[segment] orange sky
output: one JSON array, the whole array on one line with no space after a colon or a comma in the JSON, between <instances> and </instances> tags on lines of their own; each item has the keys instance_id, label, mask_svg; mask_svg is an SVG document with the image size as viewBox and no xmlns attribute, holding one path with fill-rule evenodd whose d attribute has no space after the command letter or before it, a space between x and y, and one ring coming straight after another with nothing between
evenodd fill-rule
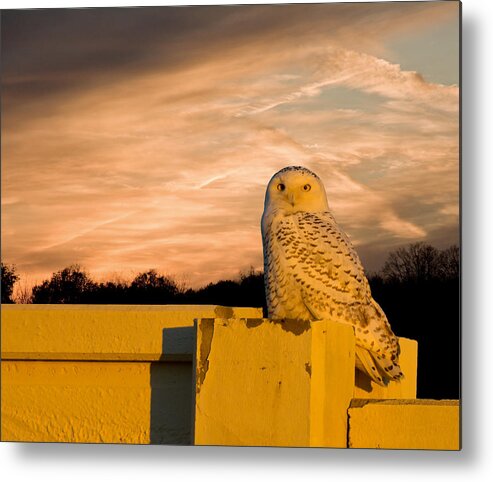
<instances>
[{"instance_id":1,"label":"orange sky","mask_svg":"<svg viewBox=\"0 0 493 482\"><path fill-rule=\"evenodd\" d=\"M458 143L458 2L394 3L275 6L5 11L2 16L2 260L16 265L22 277L35 282L70 264L79 262L98 278L117 273L128 276L153 267L196 286L237 275L240 270L262 267L260 224L266 183L279 168L297 163L313 170L325 181L329 202L337 219L352 238L368 270L378 269L391 248L421 240L443 248L458 241L459 186Z\"/></svg>"}]
</instances>

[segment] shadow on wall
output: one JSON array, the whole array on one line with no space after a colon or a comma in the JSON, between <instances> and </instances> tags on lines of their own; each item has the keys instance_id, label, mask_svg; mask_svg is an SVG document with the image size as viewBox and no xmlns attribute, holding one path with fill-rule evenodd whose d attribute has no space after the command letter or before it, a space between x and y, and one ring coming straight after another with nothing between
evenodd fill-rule
<instances>
[{"instance_id":1,"label":"shadow on wall","mask_svg":"<svg viewBox=\"0 0 493 482\"><path fill-rule=\"evenodd\" d=\"M191 355L194 349L194 327L181 327L163 330L161 361L151 363L150 438L150 444L187 445L192 445L192 404L194 399L193 366Z\"/></svg>"}]
</instances>

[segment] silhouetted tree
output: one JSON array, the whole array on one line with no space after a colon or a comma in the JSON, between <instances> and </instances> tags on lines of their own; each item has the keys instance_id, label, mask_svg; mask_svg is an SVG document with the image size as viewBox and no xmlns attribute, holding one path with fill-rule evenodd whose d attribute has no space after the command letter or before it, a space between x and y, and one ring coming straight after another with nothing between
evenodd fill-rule
<instances>
[{"instance_id":1,"label":"silhouetted tree","mask_svg":"<svg viewBox=\"0 0 493 482\"><path fill-rule=\"evenodd\" d=\"M240 274L240 287L242 295L242 298L240 306L262 307L265 318L267 315L267 310L265 294L264 274L263 271L256 271L252 266L247 274Z\"/></svg>"},{"instance_id":2,"label":"silhouetted tree","mask_svg":"<svg viewBox=\"0 0 493 482\"><path fill-rule=\"evenodd\" d=\"M19 276L15 273L15 267L12 265L6 265L3 263L1 263L1 303L15 303L12 299L14 284L19 280Z\"/></svg>"},{"instance_id":3,"label":"silhouetted tree","mask_svg":"<svg viewBox=\"0 0 493 482\"><path fill-rule=\"evenodd\" d=\"M235 306L239 301L239 284L237 281L229 280L222 280L215 283L211 283L206 286L195 291L195 294L193 291L187 293L189 299L196 300L193 302L200 304L213 304L229 306ZM226 300L232 300L229 302Z\"/></svg>"},{"instance_id":4,"label":"silhouetted tree","mask_svg":"<svg viewBox=\"0 0 493 482\"><path fill-rule=\"evenodd\" d=\"M151 270L138 274L132 282L128 290L129 302L141 304L164 304L176 302L179 294L179 290L175 282L166 276L160 275L155 270Z\"/></svg>"},{"instance_id":5,"label":"silhouetted tree","mask_svg":"<svg viewBox=\"0 0 493 482\"><path fill-rule=\"evenodd\" d=\"M129 287L128 283L121 281L108 281L103 283L99 283L96 289L91 292L88 303L99 304L129 304L130 302L128 296Z\"/></svg>"},{"instance_id":6,"label":"silhouetted tree","mask_svg":"<svg viewBox=\"0 0 493 482\"><path fill-rule=\"evenodd\" d=\"M440 252L439 257L439 276L441 279L448 280L458 279L460 276L460 251L459 246L454 245Z\"/></svg>"},{"instance_id":7,"label":"silhouetted tree","mask_svg":"<svg viewBox=\"0 0 493 482\"><path fill-rule=\"evenodd\" d=\"M19 279L19 283L16 287L16 291L14 299L14 303L23 304L32 304L32 287L28 281L24 279Z\"/></svg>"},{"instance_id":8,"label":"silhouetted tree","mask_svg":"<svg viewBox=\"0 0 493 482\"><path fill-rule=\"evenodd\" d=\"M63 304L88 303L90 299L90 295L93 293L97 286L89 277L87 273L78 265L72 265L64 269L53 274L51 279L43 281L40 285L33 286L33 303L59 303Z\"/></svg>"},{"instance_id":9,"label":"silhouetted tree","mask_svg":"<svg viewBox=\"0 0 493 482\"><path fill-rule=\"evenodd\" d=\"M383 267L382 272L383 277L389 281L408 281L421 282L437 277L439 273L440 254L437 249L430 245L421 242L412 244L407 247L400 248L390 253Z\"/></svg>"},{"instance_id":10,"label":"silhouetted tree","mask_svg":"<svg viewBox=\"0 0 493 482\"><path fill-rule=\"evenodd\" d=\"M181 298L182 303L195 304L214 304L227 306L250 307L263 307L266 316L266 305L263 272L254 270L252 267L247 273L240 273L238 280L222 280L215 283L211 283L204 287L197 290L188 289Z\"/></svg>"}]
</instances>

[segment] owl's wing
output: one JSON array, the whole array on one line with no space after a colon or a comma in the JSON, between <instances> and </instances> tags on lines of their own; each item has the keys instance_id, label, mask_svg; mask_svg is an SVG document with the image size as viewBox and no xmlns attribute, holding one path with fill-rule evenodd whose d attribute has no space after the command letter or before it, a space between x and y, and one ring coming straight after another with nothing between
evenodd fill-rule
<instances>
[{"instance_id":1,"label":"owl's wing","mask_svg":"<svg viewBox=\"0 0 493 482\"><path fill-rule=\"evenodd\" d=\"M402 375L397 362L399 351L398 341L391 329L384 312L371 296L371 291L359 258L346 234L341 230L330 212L322 213L299 213L290 220L295 225L290 227L291 235L284 240L284 256L290 272L300 290L304 304L316 320L325 318L351 324L355 329L358 356L365 369L376 382L382 384L382 379L399 379Z\"/></svg>"}]
</instances>

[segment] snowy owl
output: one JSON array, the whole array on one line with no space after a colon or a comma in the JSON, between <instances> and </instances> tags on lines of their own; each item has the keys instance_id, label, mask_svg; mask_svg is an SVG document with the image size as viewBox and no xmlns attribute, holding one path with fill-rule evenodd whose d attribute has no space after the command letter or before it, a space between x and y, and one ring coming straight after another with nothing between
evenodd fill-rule
<instances>
[{"instance_id":1,"label":"snowy owl","mask_svg":"<svg viewBox=\"0 0 493 482\"><path fill-rule=\"evenodd\" d=\"M400 380L403 376L398 363L399 344L382 309L374 300L360 260L349 239L337 224L329 209L325 190L321 179L305 167L289 166L274 174L267 187L262 222L262 231L264 258L264 270L268 315L272 319L318 320L327 319L353 325L356 338L356 367L366 373L378 384L385 385L391 380Z\"/></svg>"}]
</instances>

